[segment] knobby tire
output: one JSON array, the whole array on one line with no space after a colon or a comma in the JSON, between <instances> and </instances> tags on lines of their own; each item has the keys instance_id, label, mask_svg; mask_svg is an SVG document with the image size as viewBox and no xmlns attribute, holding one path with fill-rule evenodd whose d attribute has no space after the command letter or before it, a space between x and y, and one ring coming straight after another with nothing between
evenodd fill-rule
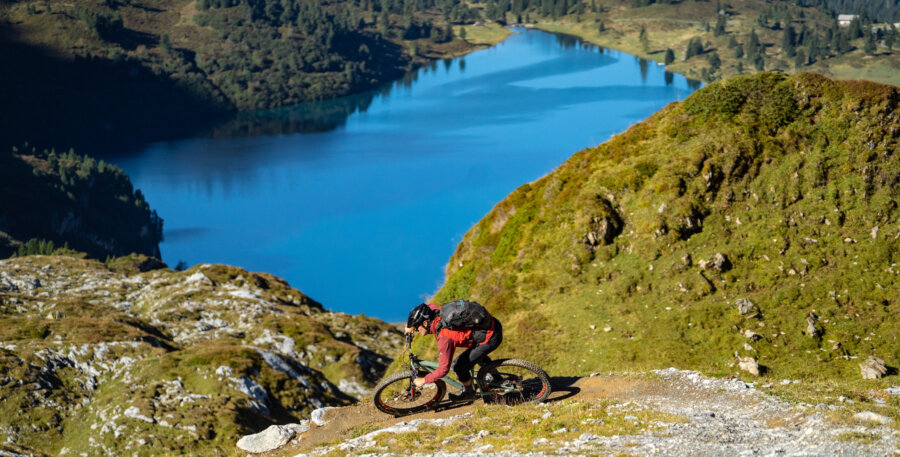
<instances>
[{"instance_id":1,"label":"knobby tire","mask_svg":"<svg viewBox=\"0 0 900 457\"><path fill-rule=\"evenodd\" d=\"M493 396L484 397L485 401L501 402L507 404L519 404L538 403L546 401L552 392L552 388L549 377L544 370L535 364L527 361L516 359L502 359L488 363L480 369L477 376L479 384L485 387L488 394L492 391L498 392Z\"/></svg>"},{"instance_id":2,"label":"knobby tire","mask_svg":"<svg viewBox=\"0 0 900 457\"><path fill-rule=\"evenodd\" d=\"M373 395L373 402L380 411L396 416L402 416L421 412L436 407L446 392L446 386L444 382L439 380L418 390L418 396L411 396L407 390L411 379L415 379L418 374L414 371L405 371L390 376L384 379L375 387Z\"/></svg>"}]
</instances>

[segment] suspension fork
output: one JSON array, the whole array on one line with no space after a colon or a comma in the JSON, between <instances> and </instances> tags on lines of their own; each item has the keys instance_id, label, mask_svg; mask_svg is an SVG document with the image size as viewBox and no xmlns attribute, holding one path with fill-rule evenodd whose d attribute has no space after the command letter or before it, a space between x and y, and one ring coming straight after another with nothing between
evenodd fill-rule
<instances>
[{"instance_id":1,"label":"suspension fork","mask_svg":"<svg viewBox=\"0 0 900 457\"><path fill-rule=\"evenodd\" d=\"M417 394L417 389L414 383L414 381L418 375L418 361L417 357L413 353L411 349L411 345L413 338L412 334L405 335L406 348L409 355L409 359L410 369L416 373L416 376L410 378L409 383L407 389L408 394L412 397Z\"/></svg>"}]
</instances>

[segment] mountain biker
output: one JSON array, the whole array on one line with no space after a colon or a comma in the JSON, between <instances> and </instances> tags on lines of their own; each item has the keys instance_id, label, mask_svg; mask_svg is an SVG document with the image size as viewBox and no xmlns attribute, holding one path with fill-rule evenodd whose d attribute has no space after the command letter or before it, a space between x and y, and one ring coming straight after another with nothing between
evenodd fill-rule
<instances>
[{"instance_id":1,"label":"mountain biker","mask_svg":"<svg viewBox=\"0 0 900 457\"><path fill-rule=\"evenodd\" d=\"M450 393L449 398L453 401L473 400L476 396L471 377L471 369L488 354L496 349L502 341L502 326L496 318L492 317L490 327L486 330L462 328L439 328L441 307L436 305L423 303L415 307L409 314L405 334L419 333L421 335L435 334L439 351L439 365L436 370L423 377L417 377L413 383L418 387L437 381L446 375L451 367L450 361L457 347L467 348L453 362L452 367L463 387L456 393Z\"/></svg>"}]
</instances>

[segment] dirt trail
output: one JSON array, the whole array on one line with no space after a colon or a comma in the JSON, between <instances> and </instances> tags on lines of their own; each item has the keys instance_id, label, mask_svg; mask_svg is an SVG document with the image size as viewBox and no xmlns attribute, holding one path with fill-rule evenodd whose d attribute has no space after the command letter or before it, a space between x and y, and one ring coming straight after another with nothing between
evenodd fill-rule
<instances>
[{"instance_id":1,"label":"dirt trail","mask_svg":"<svg viewBox=\"0 0 900 457\"><path fill-rule=\"evenodd\" d=\"M666 424L663 433L646 432L630 435L597 436L585 433L578 438L552 442L554 451L527 453L535 457L603 452L607 454L656 455L693 457L728 455L845 456L900 455L900 434L891 426L865 421L836 422L828 419L827 414L842 408L838 406L791 404L775 398L738 379L708 378L696 372L670 369L653 371L652 376L625 376L615 375L580 378L552 377L554 389L550 403L570 398L582 402L610 400L637 410L650 410L668 413L684 419ZM292 456L313 451L323 453L322 445L340 443L349 452L371 448L377 452L375 441L354 443L351 438L415 419L441 419L472 412L480 402L458 405L444 401L440 410L397 418L381 413L368 400L358 405L325 411L323 427L314 426L300 438L269 455ZM485 455L479 441L473 439L473 448L465 452L445 455ZM873 408L884 414L892 414L888 405L873 404ZM501 451L496 456L516 455L518 453ZM848 440L846 436L866 438L860 441Z\"/></svg>"},{"instance_id":2,"label":"dirt trail","mask_svg":"<svg viewBox=\"0 0 900 457\"><path fill-rule=\"evenodd\" d=\"M283 454L288 448L291 452L300 453L307 452L321 445L344 440L351 437L351 432L361 427L365 427L374 429L387 427L412 419L428 419L445 418L471 412L478 403L450 404L445 398L438 410L396 418L377 410L370 400L356 405L328 410L325 414L326 425L321 427L313 426L308 432L304 433L301 441L292 447L279 449L278 453ZM551 378L554 390L548 402L552 402L573 397L583 401L588 401L600 398L626 401L660 392L664 387L663 383L656 380L628 378L621 376L604 377L568 378L563 377Z\"/></svg>"}]
</instances>

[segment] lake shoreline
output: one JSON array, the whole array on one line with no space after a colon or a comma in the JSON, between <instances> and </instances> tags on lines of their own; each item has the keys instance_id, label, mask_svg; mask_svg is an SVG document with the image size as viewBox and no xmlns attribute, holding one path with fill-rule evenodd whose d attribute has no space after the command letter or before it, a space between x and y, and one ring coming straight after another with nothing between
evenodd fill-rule
<instances>
[{"instance_id":1,"label":"lake shoreline","mask_svg":"<svg viewBox=\"0 0 900 457\"><path fill-rule=\"evenodd\" d=\"M624 53L659 64L663 64L663 59L656 55L660 53L645 53L640 50L627 48L619 46L609 45L610 41L598 40L583 33L579 33L574 30L569 30L563 31L557 28L551 27L552 23L537 23L533 24L522 25L525 27L543 31L549 33L570 36L578 39L582 41L599 47L605 49L609 49ZM683 72L669 70L668 66L663 65L667 72L685 77L686 79L703 83L703 81L695 78Z\"/></svg>"},{"instance_id":2,"label":"lake shoreline","mask_svg":"<svg viewBox=\"0 0 900 457\"><path fill-rule=\"evenodd\" d=\"M550 172L577 151L596 146L673 101L683 99L695 90L683 77L664 73L662 68L627 54L579 44L572 38L523 27L500 44L460 58L436 62L379 91L246 116L208 136L152 144L137 154L116 159L166 221L166 239L161 246L163 256L169 263L223 263L275 274L333 310L372 315L390 322L402 320L409 306L428 298L444 281L444 267L465 232L513 190Z\"/></svg>"}]
</instances>

